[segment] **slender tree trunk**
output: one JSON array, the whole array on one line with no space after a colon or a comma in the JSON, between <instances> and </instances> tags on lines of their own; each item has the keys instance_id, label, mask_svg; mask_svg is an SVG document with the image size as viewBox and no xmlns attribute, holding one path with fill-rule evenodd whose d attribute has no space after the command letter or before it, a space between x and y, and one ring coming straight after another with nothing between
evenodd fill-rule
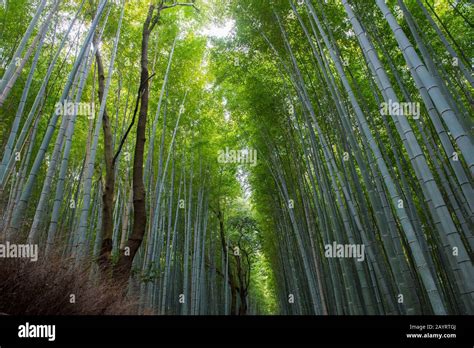
<instances>
[{"instance_id":1,"label":"slender tree trunk","mask_svg":"<svg viewBox=\"0 0 474 348\"><path fill-rule=\"evenodd\" d=\"M147 17L143 26L141 50L141 75L140 80L141 92L140 102L141 102L136 134L136 142L133 167L133 225L132 232L124 249L125 250L121 250L115 274L119 279L126 281L130 275L132 267L133 260L143 240L145 234L147 223L147 219L145 201L145 191L143 174L144 150L146 139L146 129L149 98L149 93L148 82L149 78L148 63L148 47L152 26L153 14L155 9L154 5L150 5L148 12Z\"/></svg>"},{"instance_id":2,"label":"slender tree trunk","mask_svg":"<svg viewBox=\"0 0 474 348\"><path fill-rule=\"evenodd\" d=\"M114 225L113 221L114 199L115 175L115 164L113 160L114 156L113 150L113 137L109 118L106 105L104 108L102 125L104 137L104 146L105 168L106 172L105 177L105 183L102 198L103 203L102 208L102 240L98 262L103 271L108 271L110 268L110 261L112 249L112 238ZM98 48L95 55L98 71L98 94L100 103L102 103L104 98L105 80L105 75L101 55ZM97 40L94 44L94 46L98 45Z\"/></svg>"}]
</instances>

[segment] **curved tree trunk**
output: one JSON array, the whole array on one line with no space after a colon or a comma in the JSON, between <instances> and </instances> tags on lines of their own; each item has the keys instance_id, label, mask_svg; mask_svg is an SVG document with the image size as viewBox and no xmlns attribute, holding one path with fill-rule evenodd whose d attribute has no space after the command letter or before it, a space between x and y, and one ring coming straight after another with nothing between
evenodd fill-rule
<instances>
[{"instance_id":1,"label":"curved tree trunk","mask_svg":"<svg viewBox=\"0 0 474 348\"><path fill-rule=\"evenodd\" d=\"M146 139L146 129L148 108L149 96L149 91L148 82L149 78L148 63L148 48L151 31L153 27L152 19L155 8L154 5L150 5L147 17L144 24L142 33L141 56L141 73L139 95L141 92L140 102L141 102L136 134L136 144L134 156L133 171L133 225L132 232L124 249L125 250L121 250L119 260L116 266L115 276L124 281L128 280L131 270L133 260L143 240L146 231L147 219L145 201L145 190L143 177L144 150Z\"/></svg>"}]
</instances>

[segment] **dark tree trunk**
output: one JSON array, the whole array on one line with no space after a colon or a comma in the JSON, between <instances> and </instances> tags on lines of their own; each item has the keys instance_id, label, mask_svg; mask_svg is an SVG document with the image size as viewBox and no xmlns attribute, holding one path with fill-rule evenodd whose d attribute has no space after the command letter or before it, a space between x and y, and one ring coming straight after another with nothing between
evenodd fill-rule
<instances>
[{"instance_id":1,"label":"dark tree trunk","mask_svg":"<svg viewBox=\"0 0 474 348\"><path fill-rule=\"evenodd\" d=\"M141 76L140 80L141 92L141 101L136 134L136 142L133 167L133 206L134 210L133 221L133 229L124 250L121 250L120 256L115 271L115 277L124 281L126 281L130 276L133 260L142 242L146 230L147 220L145 202L145 191L143 177L144 150L146 139L146 130L149 95L149 87L148 82L149 78L148 63L148 47L150 34L153 26L152 21L154 9L154 5L150 5L147 17L143 27L141 51ZM153 22L156 23L157 19L156 16Z\"/></svg>"},{"instance_id":2,"label":"dark tree trunk","mask_svg":"<svg viewBox=\"0 0 474 348\"><path fill-rule=\"evenodd\" d=\"M98 261L101 271L103 271L105 276L110 269L112 245L113 225L113 210L115 178L114 171L113 136L111 131L110 122L106 107L103 114L103 123L105 163L106 172L104 190L102 198L103 199L102 230L102 244ZM99 49L96 50L96 59L98 71L98 93L100 102L104 99L105 77L103 65ZM95 40L94 45L99 43Z\"/></svg>"},{"instance_id":3,"label":"dark tree trunk","mask_svg":"<svg viewBox=\"0 0 474 348\"><path fill-rule=\"evenodd\" d=\"M248 284L247 286L246 281L242 267L241 256L239 255L235 255L237 274L239 285L238 289L240 301L238 314L241 315L246 315L247 313L247 290ZM239 246L239 250L241 250L240 248Z\"/></svg>"}]
</instances>

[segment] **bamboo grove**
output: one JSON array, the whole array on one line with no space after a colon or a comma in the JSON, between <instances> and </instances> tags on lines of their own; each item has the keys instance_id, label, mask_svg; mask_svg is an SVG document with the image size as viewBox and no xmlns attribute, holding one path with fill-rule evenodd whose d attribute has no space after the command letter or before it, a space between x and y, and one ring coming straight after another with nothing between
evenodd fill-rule
<instances>
[{"instance_id":1,"label":"bamboo grove","mask_svg":"<svg viewBox=\"0 0 474 348\"><path fill-rule=\"evenodd\" d=\"M474 314L474 271L472 263L474 242L474 153L472 132L474 80L472 76L473 7L471 1L431 0L186 0L5 0L0 3L0 149L0 241L4 244L38 245L41 260L59 257L66 268L77 269L89 265L90 282L105 280L120 284L128 295L139 299L139 313L187 315L304 314L326 315L387 314ZM357 245L358 257L342 255L330 250ZM226 35L215 34L227 26Z\"/></svg>"}]
</instances>

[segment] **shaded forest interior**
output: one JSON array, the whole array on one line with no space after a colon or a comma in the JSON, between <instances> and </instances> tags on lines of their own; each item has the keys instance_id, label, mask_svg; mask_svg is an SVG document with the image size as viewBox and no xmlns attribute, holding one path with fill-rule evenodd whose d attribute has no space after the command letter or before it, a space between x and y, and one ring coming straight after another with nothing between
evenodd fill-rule
<instances>
[{"instance_id":1,"label":"shaded forest interior","mask_svg":"<svg viewBox=\"0 0 474 348\"><path fill-rule=\"evenodd\" d=\"M387 314L474 314L474 227L473 68L474 8L468 0L0 0L0 293L0 314L118 314L125 313L187 315L308 314L322 315Z\"/></svg>"}]
</instances>

